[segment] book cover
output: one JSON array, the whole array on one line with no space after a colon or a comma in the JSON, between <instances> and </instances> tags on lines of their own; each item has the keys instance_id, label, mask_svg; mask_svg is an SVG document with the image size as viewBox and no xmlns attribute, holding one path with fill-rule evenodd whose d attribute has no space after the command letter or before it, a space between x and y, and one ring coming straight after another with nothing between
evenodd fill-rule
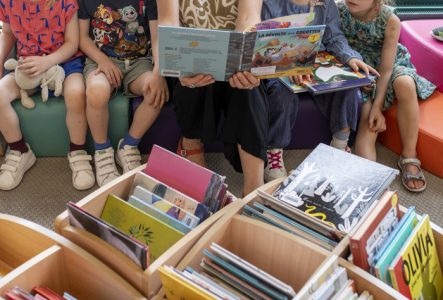
<instances>
[{"instance_id":1,"label":"book cover","mask_svg":"<svg viewBox=\"0 0 443 300\"><path fill-rule=\"evenodd\" d=\"M157 219L175 228L181 232L185 234L191 231L193 228L188 226L169 214L168 214L154 206L145 202L141 200L137 197L133 195L131 195L128 200L128 203L152 216Z\"/></svg>"},{"instance_id":2,"label":"book cover","mask_svg":"<svg viewBox=\"0 0 443 300\"><path fill-rule=\"evenodd\" d=\"M156 197L152 197L150 201L155 202L159 199L163 199L173 204L178 203L182 206L185 211L191 213L202 221L209 217L210 212L207 206L180 192L150 176L142 172L138 172L135 176L130 192L130 194L134 194L136 191L136 186L141 187L152 192ZM149 200L149 196L147 198L141 200Z\"/></svg>"},{"instance_id":3,"label":"book cover","mask_svg":"<svg viewBox=\"0 0 443 300\"><path fill-rule=\"evenodd\" d=\"M344 234L349 233L363 217L372 203L378 199L381 194L393 180L399 171L380 164L320 143L306 158L277 188L272 194L276 198L315 218L320 222L340 231Z\"/></svg>"},{"instance_id":4,"label":"book cover","mask_svg":"<svg viewBox=\"0 0 443 300\"><path fill-rule=\"evenodd\" d=\"M214 300L219 299L207 291L197 285L188 279L181 276L172 269L174 268L167 266L160 266L159 270L162 283L167 299L176 300L192 300L197 299Z\"/></svg>"},{"instance_id":5,"label":"book cover","mask_svg":"<svg viewBox=\"0 0 443 300\"><path fill-rule=\"evenodd\" d=\"M322 37L325 29L325 25L314 25L316 26L293 27L260 30L247 32L241 32L180 27L158 26L160 61L160 71L162 75L175 77L190 76L197 74L210 74L218 81L227 81L236 71L249 71L260 78L266 78L305 74L310 72L315 60L315 56L320 47Z\"/></svg>"},{"instance_id":6,"label":"book cover","mask_svg":"<svg viewBox=\"0 0 443 300\"><path fill-rule=\"evenodd\" d=\"M436 299L441 300L443 296L443 278L436 245L428 215L423 215L416 227L407 241L391 264L389 268L390 275L394 286L399 292L410 299Z\"/></svg>"},{"instance_id":7,"label":"book cover","mask_svg":"<svg viewBox=\"0 0 443 300\"><path fill-rule=\"evenodd\" d=\"M101 219L118 228L127 234L149 247L150 251L150 262L154 261L180 239L184 234L176 229L156 219L142 211L134 207L125 201L113 195L109 195L106 202L101 215Z\"/></svg>"},{"instance_id":8,"label":"book cover","mask_svg":"<svg viewBox=\"0 0 443 300\"><path fill-rule=\"evenodd\" d=\"M367 76L361 72L355 72L348 66L342 63L334 56L327 52L322 51L317 54L312 71L312 82L305 81L302 85L298 85L289 81L289 77L281 77L280 79L284 84L287 87L294 93L298 93L308 91L315 95L320 94L370 85L374 82L373 78Z\"/></svg>"},{"instance_id":9,"label":"book cover","mask_svg":"<svg viewBox=\"0 0 443 300\"><path fill-rule=\"evenodd\" d=\"M246 29L245 31L252 31L272 29L282 28L307 26L311 24L315 17L314 11L310 11L309 13L296 14L265 20L260 22Z\"/></svg>"},{"instance_id":10,"label":"book cover","mask_svg":"<svg viewBox=\"0 0 443 300\"><path fill-rule=\"evenodd\" d=\"M194 215L190 212L185 210L184 202L177 199L172 203L161 198L157 196L150 191L140 186L136 186L134 189L133 194L138 200L140 200L146 204L154 207L159 210L163 213L169 216L190 228L196 227L199 223L199 218Z\"/></svg>"},{"instance_id":11,"label":"book cover","mask_svg":"<svg viewBox=\"0 0 443 300\"><path fill-rule=\"evenodd\" d=\"M415 210L412 206L408 211L402 218L395 231L391 235L385 246L380 250L379 254L376 258L377 263L374 268L375 275L381 280L386 283L392 286L392 282L390 277L388 271L389 266L399 251L411 234L415 227L418 222L416 216Z\"/></svg>"},{"instance_id":12,"label":"book cover","mask_svg":"<svg viewBox=\"0 0 443 300\"><path fill-rule=\"evenodd\" d=\"M69 222L71 226L85 230L97 236L116 248L128 257L144 270L149 266L149 248L135 239L129 236L120 230L89 213L70 201L67 205Z\"/></svg>"},{"instance_id":13,"label":"book cover","mask_svg":"<svg viewBox=\"0 0 443 300\"><path fill-rule=\"evenodd\" d=\"M387 232L391 228L388 222L383 222L383 221L387 215L387 219L398 218L399 211L398 204L398 197L395 191L385 191L379 200L379 201L375 207L369 214L364 221L350 238L350 248L353 258L353 263L363 269L369 272L370 268L369 260L370 252L376 242L379 237Z\"/></svg>"},{"instance_id":14,"label":"book cover","mask_svg":"<svg viewBox=\"0 0 443 300\"><path fill-rule=\"evenodd\" d=\"M161 182L177 190L207 206L211 212L215 212L219 206L218 197L224 183L225 177L198 165L188 160L157 145L154 145L149 156L144 172Z\"/></svg>"}]
</instances>

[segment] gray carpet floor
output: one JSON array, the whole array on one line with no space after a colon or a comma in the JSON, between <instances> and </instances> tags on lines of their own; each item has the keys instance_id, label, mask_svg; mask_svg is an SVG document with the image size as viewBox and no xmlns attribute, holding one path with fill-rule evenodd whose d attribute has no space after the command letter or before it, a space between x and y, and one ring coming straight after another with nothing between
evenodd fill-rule
<instances>
[{"instance_id":1,"label":"gray carpet floor","mask_svg":"<svg viewBox=\"0 0 443 300\"><path fill-rule=\"evenodd\" d=\"M66 158L38 158L36 165L26 174L21 186L9 192L0 191L0 212L25 218L49 228L53 228L53 221L65 208L66 202L71 201L76 202L90 193L94 190L80 192L74 189L71 183L71 174ZM410 193L403 188L399 176L390 187L398 191L401 204L405 206L414 205L419 213L428 213L434 223L443 226L443 180L425 171L428 184L427 190L421 194ZM237 196L241 195L242 185L242 175L235 172L220 153L210 153L206 155L209 168L226 176L230 191ZM284 152L284 160L288 170L294 168L309 154L310 150L292 150ZM379 145L377 149L379 162L392 167L396 167L397 156L385 147Z\"/></svg>"}]
</instances>

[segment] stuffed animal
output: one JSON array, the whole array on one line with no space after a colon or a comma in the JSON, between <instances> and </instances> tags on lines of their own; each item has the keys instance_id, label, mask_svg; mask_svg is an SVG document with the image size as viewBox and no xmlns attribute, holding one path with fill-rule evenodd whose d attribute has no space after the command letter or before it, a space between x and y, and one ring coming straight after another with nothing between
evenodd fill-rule
<instances>
[{"instance_id":1,"label":"stuffed animal","mask_svg":"<svg viewBox=\"0 0 443 300\"><path fill-rule=\"evenodd\" d=\"M47 102L49 95L49 90L53 90L55 96L61 96L63 89L63 82L65 78L65 73L63 68L58 65L52 66L45 72L37 76L31 77L24 73L18 69L19 62L14 59L10 59L5 62L4 66L6 70L15 71L15 80L20 89L21 103L25 108L31 109L35 107L35 104L32 98L30 98L28 92L40 86L41 88L41 94L43 102ZM19 61L23 60L20 57Z\"/></svg>"}]
</instances>

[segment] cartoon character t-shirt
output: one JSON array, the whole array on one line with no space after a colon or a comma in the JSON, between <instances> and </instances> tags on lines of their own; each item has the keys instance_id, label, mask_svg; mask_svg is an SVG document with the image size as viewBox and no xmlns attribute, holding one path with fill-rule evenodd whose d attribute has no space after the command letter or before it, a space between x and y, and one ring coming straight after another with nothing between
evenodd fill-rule
<instances>
[{"instance_id":1,"label":"cartoon character t-shirt","mask_svg":"<svg viewBox=\"0 0 443 300\"><path fill-rule=\"evenodd\" d=\"M108 56L123 59L132 59L140 57L145 57L150 55L150 43L149 20L157 20L157 8L155 0L104 0L100 1L88 0L79 0L79 19L90 19L90 35L96 45Z\"/></svg>"}]
</instances>

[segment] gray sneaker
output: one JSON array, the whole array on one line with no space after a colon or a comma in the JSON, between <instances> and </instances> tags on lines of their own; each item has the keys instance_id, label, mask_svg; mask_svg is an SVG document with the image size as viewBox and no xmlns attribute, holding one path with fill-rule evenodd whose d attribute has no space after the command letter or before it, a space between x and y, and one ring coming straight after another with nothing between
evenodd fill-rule
<instances>
[{"instance_id":1,"label":"gray sneaker","mask_svg":"<svg viewBox=\"0 0 443 300\"><path fill-rule=\"evenodd\" d=\"M114 150L110 147L103 150L96 150L94 157L97 185L102 186L106 184L119 177L120 175L116 167L114 156Z\"/></svg>"},{"instance_id":2,"label":"gray sneaker","mask_svg":"<svg viewBox=\"0 0 443 300\"><path fill-rule=\"evenodd\" d=\"M123 141L123 139L121 139L118 144L116 156L116 161L119 166L123 168L123 173L125 173L141 165L141 156L139 151L137 147L136 146L132 146L126 145L121 149L120 150L120 146Z\"/></svg>"},{"instance_id":3,"label":"gray sneaker","mask_svg":"<svg viewBox=\"0 0 443 300\"><path fill-rule=\"evenodd\" d=\"M93 159L85 150L79 150L73 151L68 153L69 165L72 171L72 182L74 187L78 190L86 190L94 186L95 182L95 178L90 161Z\"/></svg>"},{"instance_id":4,"label":"gray sneaker","mask_svg":"<svg viewBox=\"0 0 443 300\"><path fill-rule=\"evenodd\" d=\"M264 171L264 180L265 182L269 182L278 178L286 177L287 176L287 172L284 165L283 158L283 149L279 149L275 148L277 149L268 149L267 151L267 155L268 163Z\"/></svg>"},{"instance_id":5,"label":"gray sneaker","mask_svg":"<svg viewBox=\"0 0 443 300\"><path fill-rule=\"evenodd\" d=\"M4 161L0 168L0 190L11 190L19 185L26 171L30 169L34 165L36 158L29 145L27 144L29 150L24 153L8 149L6 153Z\"/></svg>"}]
</instances>

